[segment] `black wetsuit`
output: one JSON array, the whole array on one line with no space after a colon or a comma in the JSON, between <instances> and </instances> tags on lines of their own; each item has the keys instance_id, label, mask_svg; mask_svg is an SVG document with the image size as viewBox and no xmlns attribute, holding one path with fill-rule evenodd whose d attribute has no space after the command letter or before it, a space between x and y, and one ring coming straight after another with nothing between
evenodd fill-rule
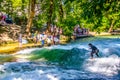
<instances>
[{"instance_id":1,"label":"black wetsuit","mask_svg":"<svg viewBox=\"0 0 120 80\"><path fill-rule=\"evenodd\" d=\"M91 56L93 59L93 54L96 54L98 58L100 56L98 54L99 50L93 45L91 45L92 53L91 51Z\"/></svg>"}]
</instances>

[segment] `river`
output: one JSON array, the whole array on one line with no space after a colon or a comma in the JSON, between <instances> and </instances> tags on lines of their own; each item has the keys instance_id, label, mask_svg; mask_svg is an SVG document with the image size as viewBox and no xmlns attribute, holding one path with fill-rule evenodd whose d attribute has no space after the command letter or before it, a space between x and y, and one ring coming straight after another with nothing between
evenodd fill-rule
<instances>
[{"instance_id":1,"label":"river","mask_svg":"<svg viewBox=\"0 0 120 80\"><path fill-rule=\"evenodd\" d=\"M22 50L17 52L13 54L8 54L0 55L0 64L1 62L0 69L0 80L120 80L120 37L118 36L110 36L108 37L94 37L79 39L75 41L71 41L71 42L65 45L56 45L48 47L40 48L31 48ZM95 54L94 56L95 58L94 59L90 59L90 50L88 46L88 43L91 43L95 45L99 48L100 52L99 53L100 57L98 59Z\"/></svg>"}]
</instances>

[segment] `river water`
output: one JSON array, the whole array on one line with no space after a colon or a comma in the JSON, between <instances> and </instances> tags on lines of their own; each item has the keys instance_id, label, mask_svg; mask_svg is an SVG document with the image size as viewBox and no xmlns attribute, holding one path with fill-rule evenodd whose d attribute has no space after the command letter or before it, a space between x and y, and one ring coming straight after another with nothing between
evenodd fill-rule
<instances>
[{"instance_id":1,"label":"river water","mask_svg":"<svg viewBox=\"0 0 120 80\"><path fill-rule=\"evenodd\" d=\"M0 55L0 64L1 62L0 69L0 80L120 80L120 37L118 36L112 36L108 37L95 37L85 38L74 41L71 42L65 45L56 45L48 47L40 48L34 48L26 49L19 51L14 54L10 55ZM89 50L88 43L91 43L95 45L99 48L100 52L99 53L100 57L98 59L95 54L94 56L95 58L94 59L90 59L90 51L92 50Z\"/></svg>"}]
</instances>

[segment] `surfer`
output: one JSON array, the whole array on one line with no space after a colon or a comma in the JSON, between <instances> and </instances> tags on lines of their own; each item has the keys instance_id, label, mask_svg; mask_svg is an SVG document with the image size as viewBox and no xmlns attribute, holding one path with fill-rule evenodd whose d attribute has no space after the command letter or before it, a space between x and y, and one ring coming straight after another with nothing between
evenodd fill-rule
<instances>
[{"instance_id":1,"label":"surfer","mask_svg":"<svg viewBox=\"0 0 120 80\"><path fill-rule=\"evenodd\" d=\"M93 58L93 54L96 54L97 57L99 57L98 53L99 51L99 49L95 46L93 44L89 43L88 46L91 47L89 48L93 50L91 51L90 55L91 53L91 58Z\"/></svg>"}]
</instances>

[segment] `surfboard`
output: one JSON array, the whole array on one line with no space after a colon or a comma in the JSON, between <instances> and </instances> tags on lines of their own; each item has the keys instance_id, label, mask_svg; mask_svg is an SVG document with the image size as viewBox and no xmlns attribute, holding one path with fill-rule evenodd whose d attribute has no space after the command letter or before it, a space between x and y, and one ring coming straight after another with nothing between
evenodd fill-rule
<instances>
[{"instance_id":1,"label":"surfboard","mask_svg":"<svg viewBox=\"0 0 120 80\"><path fill-rule=\"evenodd\" d=\"M90 58L87 60L91 61L95 61L99 58Z\"/></svg>"}]
</instances>

